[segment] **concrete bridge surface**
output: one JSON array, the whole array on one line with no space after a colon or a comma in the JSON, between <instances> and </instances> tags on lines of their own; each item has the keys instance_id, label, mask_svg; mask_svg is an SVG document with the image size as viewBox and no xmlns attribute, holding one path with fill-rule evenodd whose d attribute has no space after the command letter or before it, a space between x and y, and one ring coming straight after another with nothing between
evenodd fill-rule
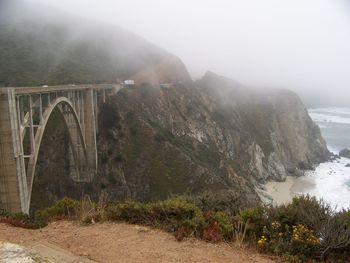
<instances>
[{"instance_id":1,"label":"concrete bridge surface","mask_svg":"<svg viewBox=\"0 0 350 263\"><path fill-rule=\"evenodd\" d=\"M51 114L56 108L61 114L69 134L70 146L69 157L71 161L70 175L76 182L88 182L92 180L97 170L97 156L96 141L98 109L99 103L104 103L106 97L119 91L123 86L108 84L98 85L76 85L44 87L22 87L0 88L0 209L11 212L20 212L29 213L31 195L36 165L42 139Z\"/></svg>"}]
</instances>

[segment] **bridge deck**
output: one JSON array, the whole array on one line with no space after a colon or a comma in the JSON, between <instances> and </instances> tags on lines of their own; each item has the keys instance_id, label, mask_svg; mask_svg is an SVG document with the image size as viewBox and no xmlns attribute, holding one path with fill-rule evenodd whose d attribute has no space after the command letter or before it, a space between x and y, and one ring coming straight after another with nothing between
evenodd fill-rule
<instances>
[{"instance_id":1,"label":"bridge deck","mask_svg":"<svg viewBox=\"0 0 350 263\"><path fill-rule=\"evenodd\" d=\"M0 87L0 95L4 93L7 88L13 88L15 93L16 94L20 95L33 94L41 94L57 92L66 91L82 90L91 89L97 90L110 89L120 88L120 85L116 84L88 84L86 85L62 85L58 86L38 87Z\"/></svg>"}]
</instances>

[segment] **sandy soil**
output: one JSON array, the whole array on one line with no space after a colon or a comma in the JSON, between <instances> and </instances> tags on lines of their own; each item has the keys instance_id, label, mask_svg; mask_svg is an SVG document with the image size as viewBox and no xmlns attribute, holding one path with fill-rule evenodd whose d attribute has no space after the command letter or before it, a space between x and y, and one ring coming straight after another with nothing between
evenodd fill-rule
<instances>
[{"instance_id":1,"label":"sandy soil","mask_svg":"<svg viewBox=\"0 0 350 263\"><path fill-rule=\"evenodd\" d=\"M288 203L292 201L293 197L300 195L309 189L314 187L315 183L309 178L304 176L300 177L296 177L288 176L284 182L270 182L266 183L265 188L267 192L271 195L274 201L272 202L276 205L279 205Z\"/></svg>"},{"instance_id":2,"label":"sandy soil","mask_svg":"<svg viewBox=\"0 0 350 263\"><path fill-rule=\"evenodd\" d=\"M253 262L259 263L268 262L276 262L274 258L259 254L253 250L240 248L236 245L223 243L218 244L214 244L194 239L188 239L178 243L171 234L156 230L144 227L119 223L115 224L111 223L97 224L89 226L83 226L76 222L61 221L51 223L49 226L39 230L28 230L19 228L15 228L4 224L0 224L0 241L10 242L26 246L38 242L43 242L57 246L74 254L85 257L98 262L121 262L125 263L132 262L196 262L200 263L211 262L236 262L234 263Z\"/></svg>"}]
</instances>

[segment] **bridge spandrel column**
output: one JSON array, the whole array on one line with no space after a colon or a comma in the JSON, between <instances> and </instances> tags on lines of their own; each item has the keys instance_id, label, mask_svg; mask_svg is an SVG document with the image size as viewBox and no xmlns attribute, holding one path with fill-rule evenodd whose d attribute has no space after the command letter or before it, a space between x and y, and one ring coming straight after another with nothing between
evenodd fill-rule
<instances>
[{"instance_id":1,"label":"bridge spandrel column","mask_svg":"<svg viewBox=\"0 0 350 263\"><path fill-rule=\"evenodd\" d=\"M95 106L95 101L93 89L89 89L84 92L84 123L85 127L84 128L86 148L87 152L87 156L90 173L91 180L97 170L97 158L96 135L96 129Z\"/></svg>"},{"instance_id":2,"label":"bridge spandrel column","mask_svg":"<svg viewBox=\"0 0 350 263\"><path fill-rule=\"evenodd\" d=\"M12 212L28 212L27 201L27 185L23 155L23 150L21 142L17 110L13 89L8 89L7 94L0 95L0 208Z\"/></svg>"}]
</instances>

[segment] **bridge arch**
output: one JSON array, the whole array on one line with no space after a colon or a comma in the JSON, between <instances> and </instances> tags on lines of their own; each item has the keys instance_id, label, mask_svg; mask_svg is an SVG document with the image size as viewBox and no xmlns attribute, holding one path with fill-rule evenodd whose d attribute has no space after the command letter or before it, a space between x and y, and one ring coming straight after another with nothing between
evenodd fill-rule
<instances>
[{"instance_id":1,"label":"bridge arch","mask_svg":"<svg viewBox=\"0 0 350 263\"><path fill-rule=\"evenodd\" d=\"M68 133L70 147L68 156L70 165L69 169L71 178L76 182L91 182L97 171L97 153L96 140L98 117L98 104L105 101L107 90L109 94L115 94L123 87L109 84L100 85L81 85L55 86L47 88L39 87L23 87L0 89L0 206L0 210L29 213L30 202L38 156L47 124L53 111L57 109L63 117L63 122ZM30 147L24 147L27 142L29 138Z\"/></svg>"},{"instance_id":2,"label":"bridge arch","mask_svg":"<svg viewBox=\"0 0 350 263\"><path fill-rule=\"evenodd\" d=\"M30 207L31 198L36 166L41 146L47 125L54 110L58 109L64 121L65 127L69 135L69 141L74 163L75 171L74 170L75 176L74 181L86 182L91 180L88 168L87 150L82 127L77 113L71 101L65 97L58 97L47 107L42 115L42 123L37 129L34 140L34 151L29 159L27 169L27 184L28 194L27 203L28 210Z\"/></svg>"}]
</instances>

